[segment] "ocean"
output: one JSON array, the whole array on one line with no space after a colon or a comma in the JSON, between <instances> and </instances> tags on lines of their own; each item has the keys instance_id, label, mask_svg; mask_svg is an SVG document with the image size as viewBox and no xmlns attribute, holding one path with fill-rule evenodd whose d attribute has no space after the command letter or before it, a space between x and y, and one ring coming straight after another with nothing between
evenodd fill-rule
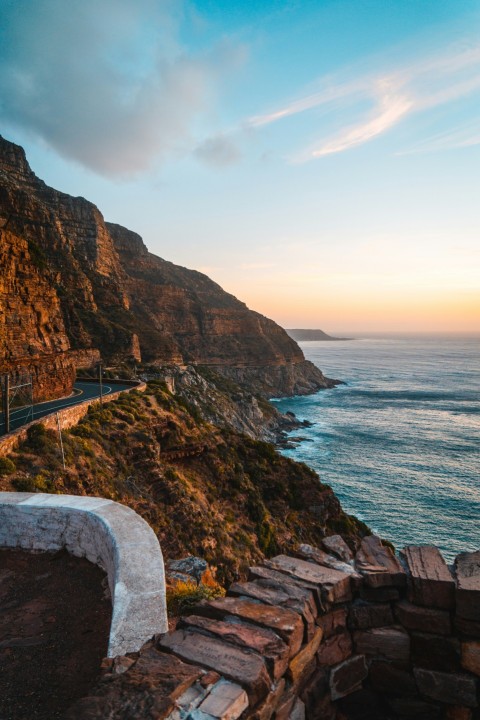
<instances>
[{"instance_id":1,"label":"ocean","mask_svg":"<svg viewBox=\"0 0 480 720\"><path fill-rule=\"evenodd\" d=\"M346 511L366 522L374 532L393 542L398 550L407 544L436 544L449 562L461 551L480 550L480 338L391 336L331 342L312 341L300 343L306 357L313 362L329 377L342 380L347 384L309 396L300 396L274 401L280 411L293 411L299 419L312 421L312 427L293 431L292 435L306 438L294 449L285 449L282 454L306 463L320 474L322 481L331 485Z\"/></svg>"}]
</instances>

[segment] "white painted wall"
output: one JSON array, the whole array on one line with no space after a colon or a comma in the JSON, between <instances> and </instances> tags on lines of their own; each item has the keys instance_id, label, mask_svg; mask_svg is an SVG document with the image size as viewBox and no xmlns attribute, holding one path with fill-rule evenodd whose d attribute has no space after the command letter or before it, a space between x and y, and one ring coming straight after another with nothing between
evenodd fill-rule
<instances>
[{"instance_id":1,"label":"white painted wall","mask_svg":"<svg viewBox=\"0 0 480 720\"><path fill-rule=\"evenodd\" d=\"M46 551L56 551L64 548L73 555L86 558L101 567L107 572L112 600L112 616L108 652L109 658L138 650L153 634L166 632L168 628L166 608L165 580L163 558L158 540L149 525L131 509L113 501L102 498L64 495L0 492L0 547L17 548Z\"/></svg>"}]
</instances>

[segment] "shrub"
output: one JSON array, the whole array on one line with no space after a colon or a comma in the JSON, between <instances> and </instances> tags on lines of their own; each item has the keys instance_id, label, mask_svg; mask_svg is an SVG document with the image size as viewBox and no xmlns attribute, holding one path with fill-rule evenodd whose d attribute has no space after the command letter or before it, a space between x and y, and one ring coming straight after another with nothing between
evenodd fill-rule
<instances>
[{"instance_id":1,"label":"shrub","mask_svg":"<svg viewBox=\"0 0 480 720\"><path fill-rule=\"evenodd\" d=\"M4 476L12 474L16 470L16 466L14 462L8 458L0 457L0 476Z\"/></svg>"},{"instance_id":2,"label":"shrub","mask_svg":"<svg viewBox=\"0 0 480 720\"><path fill-rule=\"evenodd\" d=\"M27 439L26 444L33 450L39 453L45 453L50 452L56 448L57 444L55 433L51 430L47 430L43 423L36 423L28 428L27 433Z\"/></svg>"},{"instance_id":3,"label":"shrub","mask_svg":"<svg viewBox=\"0 0 480 720\"><path fill-rule=\"evenodd\" d=\"M208 600L225 596L225 590L220 584L213 580L208 579L207 582L198 584L194 581L183 581L179 580L167 588L166 598L167 600L167 608L170 615L177 616L185 612L202 600Z\"/></svg>"},{"instance_id":4,"label":"shrub","mask_svg":"<svg viewBox=\"0 0 480 720\"><path fill-rule=\"evenodd\" d=\"M15 489L20 492L33 492L50 493L55 492L55 482L48 474L43 471L32 477L31 475L13 479L12 484Z\"/></svg>"}]
</instances>

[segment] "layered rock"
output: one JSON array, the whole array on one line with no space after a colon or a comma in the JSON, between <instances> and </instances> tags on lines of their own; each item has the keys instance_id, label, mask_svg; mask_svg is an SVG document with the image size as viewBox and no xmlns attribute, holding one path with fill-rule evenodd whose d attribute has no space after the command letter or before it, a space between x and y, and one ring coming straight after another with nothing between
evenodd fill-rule
<instances>
[{"instance_id":1,"label":"layered rock","mask_svg":"<svg viewBox=\"0 0 480 720\"><path fill-rule=\"evenodd\" d=\"M274 322L254 312L203 274L177 266L150 253L138 235L117 225L106 223L96 206L81 197L75 198L48 187L31 171L22 149L0 137L0 260L2 267L2 306L0 346L0 361L16 362L26 355L30 358L43 354L98 349L106 361L132 360L155 364L162 363L193 364L210 366L252 390L269 396L312 392L332 384L314 365L306 361L298 345Z\"/></svg>"}]
</instances>

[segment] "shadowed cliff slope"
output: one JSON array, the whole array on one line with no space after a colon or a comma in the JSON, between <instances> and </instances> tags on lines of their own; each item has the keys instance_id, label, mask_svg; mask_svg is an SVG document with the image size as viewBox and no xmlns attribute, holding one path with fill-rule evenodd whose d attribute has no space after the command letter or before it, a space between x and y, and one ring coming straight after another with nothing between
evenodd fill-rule
<instances>
[{"instance_id":1,"label":"shadowed cliff slope","mask_svg":"<svg viewBox=\"0 0 480 720\"><path fill-rule=\"evenodd\" d=\"M0 137L0 246L2 309L0 317L0 364L32 360L40 363L43 356L62 353L69 368L77 361L72 351L99 350L107 362L132 359L149 363L201 364L211 366L251 389L268 395L309 393L332 384L318 369L305 359L298 345L274 322L254 312L203 274L177 266L150 253L138 235L120 226L105 222L99 210L84 198L75 198L48 187L31 171L22 148Z\"/></svg>"}]
</instances>

